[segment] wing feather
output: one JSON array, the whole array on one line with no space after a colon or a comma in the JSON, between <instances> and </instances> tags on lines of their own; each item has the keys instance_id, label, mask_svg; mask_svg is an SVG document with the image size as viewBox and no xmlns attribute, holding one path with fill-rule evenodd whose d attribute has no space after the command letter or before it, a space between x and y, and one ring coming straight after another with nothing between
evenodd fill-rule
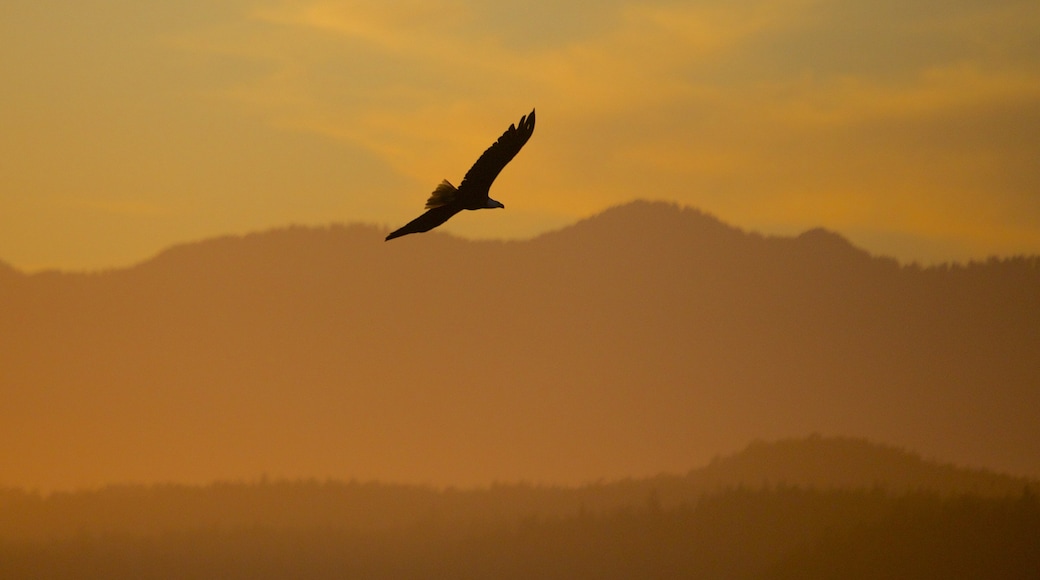
<instances>
[{"instance_id":1,"label":"wing feather","mask_svg":"<svg viewBox=\"0 0 1040 580\"><path fill-rule=\"evenodd\" d=\"M455 201L458 189L447 180L442 180L428 199L425 205L425 209L432 209L448 205Z\"/></svg>"},{"instance_id":2,"label":"wing feather","mask_svg":"<svg viewBox=\"0 0 1040 580\"><path fill-rule=\"evenodd\" d=\"M490 187L503 168L511 161L532 136L535 125L535 112L533 109L530 114L523 116L517 125L512 125L500 136L498 140L483 153L469 170L460 184L458 189L465 194L470 196L477 195L487 198Z\"/></svg>"}]
</instances>

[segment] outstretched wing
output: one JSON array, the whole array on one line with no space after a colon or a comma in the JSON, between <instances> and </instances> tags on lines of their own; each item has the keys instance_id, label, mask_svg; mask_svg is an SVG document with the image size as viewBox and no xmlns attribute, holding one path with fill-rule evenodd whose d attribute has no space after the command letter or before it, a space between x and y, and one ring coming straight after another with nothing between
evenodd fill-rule
<instances>
[{"instance_id":1,"label":"outstretched wing","mask_svg":"<svg viewBox=\"0 0 1040 580\"><path fill-rule=\"evenodd\" d=\"M430 209L401 228L391 233L386 237L386 241L409 234L429 231L445 222L461 210L456 206L447 205Z\"/></svg>"},{"instance_id":2,"label":"outstretched wing","mask_svg":"<svg viewBox=\"0 0 1040 580\"><path fill-rule=\"evenodd\" d=\"M518 124L512 125L502 134L500 138L483 153L469 170L460 184L458 189L465 194L487 196L491 185L501 171L516 155L531 137L535 126L535 112L533 109L530 114L522 117Z\"/></svg>"}]
</instances>

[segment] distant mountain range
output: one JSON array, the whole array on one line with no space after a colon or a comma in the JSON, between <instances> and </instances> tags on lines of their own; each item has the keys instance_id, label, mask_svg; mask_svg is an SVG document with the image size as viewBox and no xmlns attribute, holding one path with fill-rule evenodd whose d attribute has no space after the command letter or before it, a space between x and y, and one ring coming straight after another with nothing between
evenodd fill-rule
<instances>
[{"instance_id":1,"label":"distant mountain range","mask_svg":"<svg viewBox=\"0 0 1040 580\"><path fill-rule=\"evenodd\" d=\"M527 242L465 241L435 232L384 243L385 230L366 226L298 227L177 246L134 268L96 273L45 273L28 276L0 266L0 484L65 488L106 483L314 476L467 485L499 480L571 483L687 470L756 439L775 440L816 432L890 442L950 462L1040 477L1040 257L1024 257L924 269L869 255L833 233L817 229L789 239L743 232L695 210L637 201Z\"/></svg>"},{"instance_id":2,"label":"distant mountain range","mask_svg":"<svg viewBox=\"0 0 1040 580\"><path fill-rule=\"evenodd\" d=\"M467 529L477 524L506 524L533 518L565 518L616 513L620 510L671 509L696 506L703 498L738 490L753 492L790 490L879 494L893 499L915 494L935 497L1019 498L1037 492L1040 481L937 463L900 449L856 439L813 436L806 438L754 443L737 453L716 458L708 465L685 473L590 483L573 487L504 484L470 489L437 489L427 486L373 482L298 480L256 480L249 482L217 482L202 486L168 485L113 486L67 493L42 494L0 488L0 540L62 538L84 533L150 534L201 529L349 529L364 530L411 529L435 517L441 525Z\"/></svg>"}]
</instances>

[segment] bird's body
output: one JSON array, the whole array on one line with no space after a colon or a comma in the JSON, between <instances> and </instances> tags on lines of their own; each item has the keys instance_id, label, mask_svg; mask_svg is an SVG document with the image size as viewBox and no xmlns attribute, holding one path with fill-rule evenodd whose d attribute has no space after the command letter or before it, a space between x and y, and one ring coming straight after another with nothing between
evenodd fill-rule
<instances>
[{"instance_id":1,"label":"bird's body","mask_svg":"<svg viewBox=\"0 0 1040 580\"><path fill-rule=\"evenodd\" d=\"M437 187L426 202L427 211L401 228L389 234L387 240L413 233L426 232L442 224L462 210L470 210L496 208L504 208L503 204L489 197L489 190L494 180L505 166L511 161L533 134L535 123L535 113L533 109L530 114L522 117L518 124L510 126L495 143L486 150L469 170L457 188L446 180Z\"/></svg>"}]
</instances>

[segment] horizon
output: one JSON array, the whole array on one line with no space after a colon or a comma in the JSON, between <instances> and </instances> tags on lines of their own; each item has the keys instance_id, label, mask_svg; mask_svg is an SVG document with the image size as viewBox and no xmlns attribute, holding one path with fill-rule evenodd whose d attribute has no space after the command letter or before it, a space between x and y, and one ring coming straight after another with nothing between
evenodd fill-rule
<instances>
[{"instance_id":1,"label":"horizon","mask_svg":"<svg viewBox=\"0 0 1040 580\"><path fill-rule=\"evenodd\" d=\"M19 492L44 498L98 493L113 490L141 488L152 489L182 488L199 489L230 486L297 485L346 485L377 486L441 492L485 492L503 488L521 488L535 490L574 491L651 482L662 479L698 480L710 475L730 484L741 480L752 487L761 484L767 489L771 485L823 490L841 488L836 482L845 479L857 480L859 475L848 477L847 466L823 474L815 473L796 463L785 465L762 459L784 456L793 450L801 460L819 461L832 458L836 449L841 448L844 458L868 463L881 459L904 462L899 468L872 482L875 486L880 483L888 492L913 491L913 480L905 480L908 475L919 476L920 472L953 475L964 480L946 479L942 483L955 490L966 481L975 486L987 479L1003 488L1023 483L1028 486L1040 484L1040 476L997 469L984 465L964 464L924 455L913 449L893 443L841 434L826 435L815 432L804 435L766 440L755 438L732 450L721 451L709 459L683 470L664 470L607 477L603 476L577 481L555 481L524 478L470 482L405 481L376 477L336 476L313 474L283 474L264 472L230 478L103 481L69 486L13 485L0 480L0 492ZM752 481L744 471L750 469L758 479ZM993 493L993 489L975 488L975 492ZM849 489L856 489L856 485L845 482ZM697 481L696 486L704 486L704 481ZM824 486L821 481L834 480Z\"/></svg>"},{"instance_id":2,"label":"horizon","mask_svg":"<svg viewBox=\"0 0 1040 580\"><path fill-rule=\"evenodd\" d=\"M813 226L787 234L777 233L771 234L742 227L696 207L683 205L672 200L639 198L607 207L590 215L578 218L571 222L524 237L505 238L501 237L472 237L463 235L446 228L440 228L425 235L441 235L467 242L510 242L519 243L530 242L558 232L565 231L614 211L643 204L667 206L679 212L691 211L743 234L767 238L788 239L797 238L807 233L822 230L836 235L856 249L865 252L873 258L896 260L900 266L915 266L927 268L949 266L964 266L988 261L1040 256L1040 252L1029 254L986 255L964 260L925 261L916 259L904 260L896 256L874 252L869 248L857 244L845 234L822 225ZM0 255L0 262L20 273L28 275L54 272L72 274L84 273L89 274L131 269L147 263L176 248L201 244L216 240L242 238L279 232L298 228L306 230L318 230L359 227L371 228L383 235L391 230L392 226L365 221L343 221L320 224L288 223L255 230L217 234L195 239L176 241L150 254L130 263L80 269L55 267L24 268L7 260L5 256Z\"/></svg>"}]
</instances>

